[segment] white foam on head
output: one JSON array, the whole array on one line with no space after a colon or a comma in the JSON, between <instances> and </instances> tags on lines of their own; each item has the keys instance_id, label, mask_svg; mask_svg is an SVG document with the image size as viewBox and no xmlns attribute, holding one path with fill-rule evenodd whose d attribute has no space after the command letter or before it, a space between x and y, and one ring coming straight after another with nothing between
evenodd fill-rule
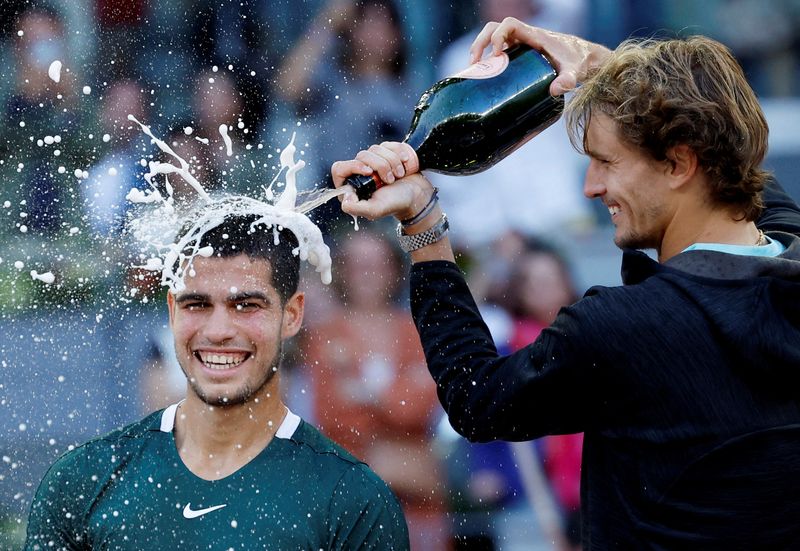
<instances>
[{"instance_id":1,"label":"white foam on head","mask_svg":"<svg viewBox=\"0 0 800 551\"><path fill-rule=\"evenodd\" d=\"M189 171L189 164L175 153L168 145L154 136L147 127L130 115L129 119L137 123L161 150L175 158L180 166L154 161L149 162L150 171L144 177L152 189L147 190L131 189L126 197L130 202L152 204L150 210L131 220L129 225L133 235L150 249L150 255L141 267L147 270L161 272L161 283L174 291L185 289L184 276L193 274L193 260L196 256L209 257L213 255L213 247L201 245L205 234L232 216L254 216L250 230L264 232L264 238L271 238L277 245L282 231L292 231L299 244L293 252L302 260L309 262L319 272L323 283L328 284L332 280L330 250L324 242L320 229L304 214L323 202L319 197L297 206L296 173L306 165L302 160L294 162L294 136L281 155L281 172L286 171L286 181L283 191L272 204L247 196L224 194L211 198ZM198 193L198 198L176 201L167 177L175 172L189 182ZM164 176L166 196L155 186L152 179L159 174ZM271 200L274 196L270 186L264 193Z\"/></svg>"},{"instance_id":2,"label":"white foam on head","mask_svg":"<svg viewBox=\"0 0 800 551\"><path fill-rule=\"evenodd\" d=\"M319 228L305 215L295 211L281 209L271 204L246 196L228 195L201 205L199 211L191 213L186 219L179 216L182 226L189 228L181 235L175 235L171 242L162 244L162 261L152 258L142 267L162 272L161 282L175 292L185 289L184 276L191 274L194 257L199 255L205 257L213 256L213 249L209 246L201 246L203 236L232 216L251 215L255 217L250 227L251 231L263 232L265 239L272 239L275 244L279 243L282 231L291 231L298 239L298 246L293 252L302 260L307 261L320 273L322 282L326 284L331 282L331 267L330 250L324 242ZM140 227L135 227L134 232L139 234L143 231L152 232L154 227L149 222Z\"/></svg>"}]
</instances>

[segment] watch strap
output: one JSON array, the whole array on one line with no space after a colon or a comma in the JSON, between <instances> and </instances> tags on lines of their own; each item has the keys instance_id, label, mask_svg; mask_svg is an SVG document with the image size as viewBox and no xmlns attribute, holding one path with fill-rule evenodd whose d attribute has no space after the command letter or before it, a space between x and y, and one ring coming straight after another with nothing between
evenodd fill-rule
<instances>
[{"instance_id":1,"label":"watch strap","mask_svg":"<svg viewBox=\"0 0 800 551\"><path fill-rule=\"evenodd\" d=\"M397 229L397 235L400 247L404 252L408 253L439 241L444 237L449 228L449 223L446 214L442 214L441 218L431 227L422 232L410 235L406 234L402 224L398 224Z\"/></svg>"}]
</instances>

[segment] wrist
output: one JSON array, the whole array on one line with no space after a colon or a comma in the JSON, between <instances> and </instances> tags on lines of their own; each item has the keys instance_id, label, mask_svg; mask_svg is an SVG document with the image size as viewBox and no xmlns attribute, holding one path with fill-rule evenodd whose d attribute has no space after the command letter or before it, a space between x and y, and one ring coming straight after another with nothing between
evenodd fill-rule
<instances>
[{"instance_id":1,"label":"wrist","mask_svg":"<svg viewBox=\"0 0 800 551\"><path fill-rule=\"evenodd\" d=\"M414 235L425 231L435 225L437 221L439 221L443 215L443 211L438 203L423 217L413 224L405 225L401 223L399 225L405 235Z\"/></svg>"},{"instance_id":2,"label":"wrist","mask_svg":"<svg viewBox=\"0 0 800 551\"><path fill-rule=\"evenodd\" d=\"M413 226L424 220L433 210L438 205L438 188L434 187L431 195L425 206L412 217L404 219L400 219L400 224L405 228Z\"/></svg>"},{"instance_id":3,"label":"wrist","mask_svg":"<svg viewBox=\"0 0 800 551\"><path fill-rule=\"evenodd\" d=\"M429 185L413 187L413 198L407 208L394 214L397 221L405 228L410 228L415 227L431 214L438 203L438 188Z\"/></svg>"}]
</instances>

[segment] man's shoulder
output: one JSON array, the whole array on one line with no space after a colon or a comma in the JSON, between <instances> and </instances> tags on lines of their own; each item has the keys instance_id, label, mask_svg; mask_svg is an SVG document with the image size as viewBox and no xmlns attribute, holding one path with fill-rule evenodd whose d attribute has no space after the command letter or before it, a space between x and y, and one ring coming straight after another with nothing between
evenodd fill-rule
<instances>
[{"instance_id":1,"label":"man's shoulder","mask_svg":"<svg viewBox=\"0 0 800 551\"><path fill-rule=\"evenodd\" d=\"M350 534L351 541L373 542L366 547L383 548L391 541L391 548L408 549L408 537L403 513L397 498L385 482L365 463L359 460L339 445L324 435L315 427L303 421L290 439L300 454L305 455L311 469L306 480L306 486L310 482L318 492L323 492L330 501L329 510L336 524L348 526L347 530L341 530ZM304 468L297 465L293 458L293 469Z\"/></svg>"},{"instance_id":2,"label":"man's shoulder","mask_svg":"<svg viewBox=\"0 0 800 551\"><path fill-rule=\"evenodd\" d=\"M315 458L319 461L331 462L339 464L344 469L349 468L354 465L364 464L344 448L323 434L315 427L308 422L302 421L294 433L289 439L301 449L305 453Z\"/></svg>"},{"instance_id":3,"label":"man's shoulder","mask_svg":"<svg viewBox=\"0 0 800 551\"><path fill-rule=\"evenodd\" d=\"M357 482L361 489L367 493L372 492L383 493L386 484L368 465L354 456L344 448L323 434L315 426L303 421L290 439L298 447L296 452L301 458L304 454L309 468L315 469L313 476L326 478L332 485L337 486L345 485ZM293 468L297 468L299 457L295 456Z\"/></svg>"},{"instance_id":4,"label":"man's shoulder","mask_svg":"<svg viewBox=\"0 0 800 551\"><path fill-rule=\"evenodd\" d=\"M126 453L131 449L139 446L150 431L157 429L162 411L156 411L140 420L70 448L56 460L48 471L48 475L68 473L78 471L88 467L96 471L99 465L113 465L118 463L117 458Z\"/></svg>"}]
</instances>

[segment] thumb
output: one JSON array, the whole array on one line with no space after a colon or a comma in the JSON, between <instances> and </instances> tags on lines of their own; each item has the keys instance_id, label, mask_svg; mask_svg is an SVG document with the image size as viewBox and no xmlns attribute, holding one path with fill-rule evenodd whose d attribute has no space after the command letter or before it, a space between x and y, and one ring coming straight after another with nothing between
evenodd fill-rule
<instances>
[{"instance_id":1,"label":"thumb","mask_svg":"<svg viewBox=\"0 0 800 551\"><path fill-rule=\"evenodd\" d=\"M355 193L349 192L342 195L341 208L344 213L354 216L361 216L367 218L372 218L372 207L369 201L363 201L359 200Z\"/></svg>"},{"instance_id":2,"label":"thumb","mask_svg":"<svg viewBox=\"0 0 800 551\"><path fill-rule=\"evenodd\" d=\"M574 89L577 85L577 77L575 71L564 71L557 76L550 85L550 91L551 95L556 96L562 95Z\"/></svg>"}]
</instances>

